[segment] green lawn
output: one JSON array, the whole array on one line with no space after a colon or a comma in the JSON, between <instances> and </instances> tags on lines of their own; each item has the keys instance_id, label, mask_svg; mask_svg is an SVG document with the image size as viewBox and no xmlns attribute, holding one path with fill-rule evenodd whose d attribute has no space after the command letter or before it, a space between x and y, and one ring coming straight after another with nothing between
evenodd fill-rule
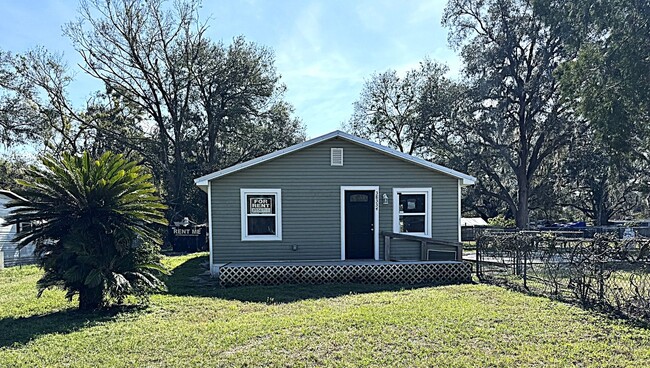
<instances>
[{"instance_id":1,"label":"green lawn","mask_svg":"<svg viewBox=\"0 0 650 368\"><path fill-rule=\"evenodd\" d=\"M650 331L600 317L572 306L485 285L468 285L403 289L399 287L362 286L293 286L220 289L196 275L204 271L199 267L207 256L168 257L167 263L175 269L166 294L152 296L149 308L131 308L92 314L77 313L59 291L47 291L40 300L35 297L35 282L41 273L33 267L0 270L0 366L366 366L446 366L650 366Z\"/></svg>"}]
</instances>

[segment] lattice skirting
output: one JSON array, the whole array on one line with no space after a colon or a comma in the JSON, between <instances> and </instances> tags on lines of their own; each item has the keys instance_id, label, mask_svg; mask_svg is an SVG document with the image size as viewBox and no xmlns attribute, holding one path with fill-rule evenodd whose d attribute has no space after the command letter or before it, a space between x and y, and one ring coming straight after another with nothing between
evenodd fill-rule
<instances>
[{"instance_id":1,"label":"lattice skirting","mask_svg":"<svg viewBox=\"0 0 650 368\"><path fill-rule=\"evenodd\" d=\"M224 266L220 268L219 278L221 286L298 284L353 283L376 284L441 284L462 283L471 282L471 268L470 263L452 262L450 263L401 263L379 264L295 265L268 265Z\"/></svg>"}]
</instances>

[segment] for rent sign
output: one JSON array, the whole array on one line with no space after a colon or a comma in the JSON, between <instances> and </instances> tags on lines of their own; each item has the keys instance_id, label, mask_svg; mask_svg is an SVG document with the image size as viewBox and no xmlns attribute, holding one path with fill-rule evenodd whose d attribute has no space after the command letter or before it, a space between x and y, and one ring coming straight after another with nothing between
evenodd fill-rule
<instances>
[{"instance_id":1,"label":"for rent sign","mask_svg":"<svg viewBox=\"0 0 650 368\"><path fill-rule=\"evenodd\" d=\"M173 235L178 237L179 236L200 236L205 232L203 227L190 227L186 228L176 227L172 227Z\"/></svg>"},{"instance_id":2,"label":"for rent sign","mask_svg":"<svg viewBox=\"0 0 650 368\"><path fill-rule=\"evenodd\" d=\"M270 196L266 196L262 197L258 196L249 196L249 214L273 214L273 201L274 197Z\"/></svg>"},{"instance_id":3,"label":"for rent sign","mask_svg":"<svg viewBox=\"0 0 650 368\"><path fill-rule=\"evenodd\" d=\"M207 225L186 226L178 225L173 225L168 228L168 241L172 244L174 252L194 252L203 250L207 248Z\"/></svg>"}]
</instances>

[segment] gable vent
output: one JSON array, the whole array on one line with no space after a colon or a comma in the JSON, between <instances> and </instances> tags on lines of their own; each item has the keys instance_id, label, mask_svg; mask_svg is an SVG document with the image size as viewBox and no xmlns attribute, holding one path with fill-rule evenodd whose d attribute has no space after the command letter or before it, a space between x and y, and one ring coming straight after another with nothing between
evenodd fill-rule
<instances>
[{"instance_id":1,"label":"gable vent","mask_svg":"<svg viewBox=\"0 0 650 368\"><path fill-rule=\"evenodd\" d=\"M331 166L343 166L343 148L331 148Z\"/></svg>"}]
</instances>

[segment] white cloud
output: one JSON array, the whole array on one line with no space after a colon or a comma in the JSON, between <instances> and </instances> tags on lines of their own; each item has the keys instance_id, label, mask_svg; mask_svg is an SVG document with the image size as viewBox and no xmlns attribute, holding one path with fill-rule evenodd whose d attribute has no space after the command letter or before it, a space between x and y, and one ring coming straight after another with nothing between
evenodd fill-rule
<instances>
[{"instance_id":1,"label":"white cloud","mask_svg":"<svg viewBox=\"0 0 650 368\"><path fill-rule=\"evenodd\" d=\"M446 3L446 0L425 0L420 2L414 9L409 16L408 21L411 24L417 24L425 22L429 23L433 21L438 22L440 21L442 15L442 11Z\"/></svg>"},{"instance_id":2,"label":"white cloud","mask_svg":"<svg viewBox=\"0 0 650 368\"><path fill-rule=\"evenodd\" d=\"M308 135L316 136L338 128L343 120L350 116L352 111L352 103L358 96L364 77L368 74L364 68L354 63L337 42L332 42L332 34L323 28L322 20L323 10L321 4L313 3L302 9L288 33L276 48L276 65L283 77L283 81L288 87L286 98L296 107L296 113L308 127Z\"/></svg>"},{"instance_id":3,"label":"white cloud","mask_svg":"<svg viewBox=\"0 0 650 368\"><path fill-rule=\"evenodd\" d=\"M307 46L312 51L320 51L322 44L320 23L322 12L322 5L319 3L312 3L304 9L298 17L295 26L295 37L294 42L298 41L302 47Z\"/></svg>"},{"instance_id":4,"label":"white cloud","mask_svg":"<svg viewBox=\"0 0 650 368\"><path fill-rule=\"evenodd\" d=\"M367 29L375 32L379 32L385 29L387 21L386 18L386 12L384 11L387 5L385 1L381 2L376 0L374 1L361 1L356 4L356 15L363 26Z\"/></svg>"},{"instance_id":5,"label":"white cloud","mask_svg":"<svg viewBox=\"0 0 650 368\"><path fill-rule=\"evenodd\" d=\"M283 77L284 82L288 86L287 99L295 106L297 115L302 118L307 127L309 136L317 136L338 128L352 113L352 102L357 99L364 79L369 73L352 65L344 56L335 52L324 55L317 55L310 60L305 59L300 63L290 64L291 57L285 54L277 59L285 62L278 62L278 70L284 70Z\"/></svg>"}]
</instances>

